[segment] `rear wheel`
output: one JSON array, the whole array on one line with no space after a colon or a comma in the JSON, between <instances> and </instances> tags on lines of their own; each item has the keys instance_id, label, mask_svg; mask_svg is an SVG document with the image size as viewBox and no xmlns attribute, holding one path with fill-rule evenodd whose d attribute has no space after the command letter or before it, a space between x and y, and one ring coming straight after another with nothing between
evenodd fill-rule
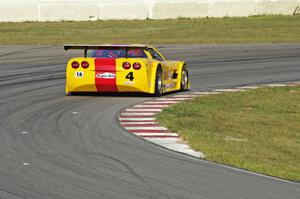
<instances>
[{"instance_id":1,"label":"rear wheel","mask_svg":"<svg viewBox=\"0 0 300 199\"><path fill-rule=\"evenodd\" d=\"M189 80L188 71L186 66L184 66L182 67L181 78L181 84L180 89L181 91L185 91L188 90L188 86Z\"/></svg>"},{"instance_id":2,"label":"rear wheel","mask_svg":"<svg viewBox=\"0 0 300 199\"><path fill-rule=\"evenodd\" d=\"M163 79L162 68L159 66L157 69L156 75L155 86L155 96L161 96L163 93Z\"/></svg>"},{"instance_id":3,"label":"rear wheel","mask_svg":"<svg viewBox=\"0 0 300 199\"><path fill-rule=\"evenodd\" d=\"M78 94L79 93L73 92L69 92L65 94L67 95L65 96L74 96Z\"/></svg>"}]
</instances>

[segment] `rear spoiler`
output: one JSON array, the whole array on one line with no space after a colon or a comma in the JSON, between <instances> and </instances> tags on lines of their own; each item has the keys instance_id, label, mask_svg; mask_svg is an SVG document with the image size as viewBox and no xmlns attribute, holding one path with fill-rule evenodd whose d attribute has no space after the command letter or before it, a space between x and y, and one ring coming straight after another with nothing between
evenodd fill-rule
<instances>
[{"instance_id":1,"label":"rear spoiler","mask_svg":"<svg viewBox=\"0 0 300 199\"><path fill-rule=\"evenodd\" d=\"M64 49L65 51L72 50L84 50L84 55L86 59L87 55L87 50L97 50L101 48L105 48L109 49L114 48L125 48L126 50L126 58L127 56L127 52L129 48L138 48L147 49L148 47L144 45L105 45L78 45L66 44L64 45Z\"/></svg>"}]
</instances>

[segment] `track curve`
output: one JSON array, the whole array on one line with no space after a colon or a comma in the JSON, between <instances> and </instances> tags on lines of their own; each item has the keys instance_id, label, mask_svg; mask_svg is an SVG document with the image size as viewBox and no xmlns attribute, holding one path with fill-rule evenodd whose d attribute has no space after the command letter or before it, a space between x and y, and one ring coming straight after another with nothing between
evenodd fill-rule
<instances>
[{"instance_id":1,"label":"track curve","mask_svg":"<svg viewBox=\"0 0 300 199\"><path fill-rule=\"evenodd\" d=\"M266 198L291 199L300 197L300 183L288 182L254 174L182 155L143 141L126 133L118 126L117 115L121 109L149 98L124 96L77 96L67 97L64 93L64 83L65 63L70 55L64 53L61 47L43 46L0 46L0 194L0 198L60 198L173 198L245 198ZM167 57L186 60L190 67L192 91L200 91L259 83L294 81L300 80L300 44L265 44L263 45L215 45L163 46L159 48Z\"/></svg>"}]
</instances>

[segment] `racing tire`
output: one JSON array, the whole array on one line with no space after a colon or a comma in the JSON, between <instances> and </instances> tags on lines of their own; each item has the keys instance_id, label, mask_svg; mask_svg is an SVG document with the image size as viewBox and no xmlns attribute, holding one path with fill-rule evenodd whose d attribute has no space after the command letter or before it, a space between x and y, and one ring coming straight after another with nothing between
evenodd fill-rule
<instances>
[{"instance_id":1,"label":"racing tire","mask_svg":"<svg viewBox=\"0 0 300 199\"><path fill-rule=\"evenodd\" d=\"M161 96L163 93L163 75L162 68L159 66L157 69L156 73L155 86L155 91L154 95L157 97Z\"/></svg>"},{"instance_id":2,"label":"racing tire","mask_svg":"<svg viewBox=\"0 0 300 199\"><path fill-rule=\"evenodd\" d=\"M81 94L78 92L69 92L65 94L67 95L65 96L76 96Z\"/></svg>"},{"instance_id":3,"label":"racing tire","mask_svg":"<svg viewBox=\"0 0 300 199\"><path fill-rule=\"evenodd\" d=\"M181 78L180 82L181 80L180 89L181 91L185 91L188 90L189 78L187 67L184 65L182 68L181 74Z\"/></svg>"}]
</instances>

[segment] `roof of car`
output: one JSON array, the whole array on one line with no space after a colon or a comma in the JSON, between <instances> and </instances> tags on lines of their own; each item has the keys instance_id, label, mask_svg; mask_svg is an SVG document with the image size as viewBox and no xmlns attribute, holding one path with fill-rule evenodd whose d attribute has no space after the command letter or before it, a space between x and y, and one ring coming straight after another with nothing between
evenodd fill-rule
<instances>
[{"instance_id":1,"label":"roof of car","mask_svg":"<svg viewBox=\"0 0 300 199\"><path fill-rule=\"evenodd\" d=\"M65 50L76 49L89 49L94 50L92 49L107 48L123 48L121 47L128 48L153 48L150 46L138 44L117 44L119 45L113 44L106 44L94 45L74 44L65 44L64 47Z\"/></svg>"}]
</instances>

